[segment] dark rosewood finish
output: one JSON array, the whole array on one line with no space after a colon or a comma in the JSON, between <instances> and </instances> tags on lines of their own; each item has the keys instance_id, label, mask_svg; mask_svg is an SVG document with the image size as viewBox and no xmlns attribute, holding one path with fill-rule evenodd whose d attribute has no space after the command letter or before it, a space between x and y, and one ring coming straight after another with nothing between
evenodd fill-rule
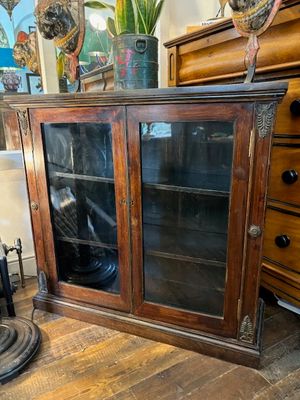
<instances>
[{"instance_id":1,"label":"dark rosewood finish","mask_svg":"<svg viewBox=\"0 0 300 400\"><path fill-rule=\"evenodd\" d=\"M200 88L113 92L101 94L93 93L37 96L7 99L21 113L24 121L21 128L35 242L41 285L34 302L37 307L183 347L250 366L257 366L259 361L262 311L258 297L259 273L264 226L266 194L265 188L268 175L272 125L268 110L276 106L287 90L284 83L220 86ZM116 291L70 283L64 272L63 254L56 246L61 242L74 252L74 265L86 254L88 258L100 248L117 250L120 286ZM89 168L100 161L86 145L74 145L75 140L91 140L96 125L107 163L110 146L106 127L111 126L113 174L93 174ZM72 205L82 204L75 213L71 233L63 237L57 234L56 209L62 210L53 197L62 187ZM110 194L113 186L115 200L117 241L102 241L103 224L93 222L94 214L113 225L111 209L93 203L104 193ZM60 160L51 161L51 135L56 135L55 128L64 130L63 138L72 146L72 169ZM74 221L81 221L76 227L79 236L74 235ZM99 159L104 155L98 150ZM89 185L96 189L88 191Z\"/></svg>"}]
</instances>

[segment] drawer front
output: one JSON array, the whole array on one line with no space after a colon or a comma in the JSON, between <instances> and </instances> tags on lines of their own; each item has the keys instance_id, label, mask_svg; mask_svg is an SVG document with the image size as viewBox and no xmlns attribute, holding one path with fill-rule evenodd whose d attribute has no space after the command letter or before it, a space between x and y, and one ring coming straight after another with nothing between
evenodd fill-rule
<instances>
[{"instance_id":1,"label":"drawer front","mask_svg":"<svg viewBox=\"0 0 300 400\"><path fill-rule=\"evenodd\" d=\"M263 256L268 259L280 265L284 268L298 272L300 272L300 215L291 215L287 213L268 208L267 211L264 238L264 245Z\"/></svg>"},{"instance_id":2,"label":"drawer front","mask_svg":"<svg viewBox=\"0 0 300 400\"><path fill-rule=\"evenodd\" d=\"M300 103L294 107L296 112L298 109L298 115L292 114L290 107L292 103L296 100L300 100L300 78L289 79L289 89L281 104L279 106L277 115L277 119L275 127L275 134L300 134Z\"/></svg>"},{"instance_id":3,"label":"drawer front","mask_svg":"<svg viewBox=\"0 0 300 400\"><path fill-rule=\"evenodd\" d=\"M263 263L263 266L261 276L261 285L272 291L273 293L299 307L300 305L300 274L294 273L283 269L279 267L272 264L267 263Z\"/></svg>"},{"instance_id":4,"label":"drawer front","mask_svg":"<svg viewBox=\"0 0 300 400\"><path fill-rule=\"evenodd\" d=\"M275 199L287 203L298 205L300 205L300 143L298 147L291 147L279 146L275 144L272 149L271 167L270 176L268 196L271 199Z\"/></svg>"}]
</instances>

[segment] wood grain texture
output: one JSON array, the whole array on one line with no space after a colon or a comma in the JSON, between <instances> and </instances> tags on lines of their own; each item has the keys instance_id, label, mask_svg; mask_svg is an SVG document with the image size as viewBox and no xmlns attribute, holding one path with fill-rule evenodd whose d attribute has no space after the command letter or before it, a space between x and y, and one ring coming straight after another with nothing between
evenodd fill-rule
<instances>
[{"instance_id":1,"label":"wood grain texture","mask_svg":"<svg viewBox=\"0 0 300 400\"><path fill-rule=\"evenodd\" d=\"M275 130L274 130L276 134L299 135L300 133L300 116L296 116L292 114L290 110L290 106L294 100L300 99L300 78L293 78L289 80L289 89L281 104L279 105L278 109L278 113L276 121ZM299 41L300 39L300 33L299 35ZM287 79L284 77L283 75L283 79Z\"/></svg>"},{"instance_id":2,"label":"wood grain texture","mask_svg":"<svg viewBox=\"0 0 300 400\"><path fill-rule=\"evenodd\" d=\"M87 323L37 310L35 314L35 320L42 330L43 344L38 354L21 375L9 383L0 387L0 399L7 400L78 400L184 400L188 399L223 400L241 399L246 400L297 399L300 368L297 346L299 337L291 347L285 347L285 355L274 360L261 370L257 371L181 349L111 330ZM270 351L274 353L289 336L289 330L297 328L296 320L291 324L293 314L270 305L267 315L265 334L265 352ZM21 289L17 291L14 300L17 308L21 302L25 307L32 307L31 298L37 290L35 279L27 281L26 293ZM283 325L287 328L280 333L278 325Z\"/></svg>"},{"instance_id":3,"label":"wood grain texture","mask_svg":"<svg viewBox=\"0 0 300 400\"><path fill-rule=\"evenodd\" d=\"M272 151L271 166L268 196L270 200L275 199L280 202L287 203L297 206L299 202L300 179L291 184L285 183L282 178L282 174L286 171L294 170L297 174L300 173L300 143L298 148L296 142L294 147L290 147L291 141L287 144L281 143L280 146L275 144Z\"/></svg>"},{"instance_id":4,"label":"wood grain texture","mask_svg":"<svg viewBox=\"0 0 300 400\"><path fill-rule=\"evenodd\" d=\"M31 96L28 100L28 109L23 110L22 106L26 101L25 97L7 99L12 105L31 117L22 133L31 200L38 205L32 209L32 214L39 270L45 272L48 282L48 294L42 290L35 298L35 306L72 317L184 347L250 366L257 366L260 349L261 322L258 297L258 284L262 237L250 238L248 231L251 224L263 227L266 197L266 182L268 173L272 124L265 138L261 138L255 124L255 113L257 103L275 107L288 88L284 82L257 84L218 86L199 88L182 88L140 91L129 91L110 93L87 93L68 95ZM179 306L173 307L145 300L143 295L142 212L140 153L140 122L151 122L164 121L169 123L218 121L234 125L234 143L231 193L229 211L227 265L223 315L197 311L184 310ZM118 245L120 280L120 295L69 283L58 273L59 260L57 260L49 199L43 132L43 123L99 123L111 124L112 130L115 190L118 233ZM246 317L251 321L250 339L245 340L239 332Z\"/></svg>"},{"instance_id":5,"label":"wood grain texture","mask_svg":"<svg viewBox=\"0 0 300 400\"><path fill-rule=\"evenodd\" d=\"M173 58L174 66L169 66L169 72L174 69L173 80L169 78L170 86L182 86L226 82L243 79L246 75L244 59L247 39L241 37L233 27L231 18L200 29L195 32L173 39L165 44L169 51L177 55L176 62ZM299 2L292 0L287 0L283 4L272 25L260 38L260 50L258 56L256 73L260 79L270 75L283 76L285 72L293 68L295 70L300 67L299 36ZM274 37L276 37L276 52L273 51L274 47ZM288 34L289 39L285 40Z\"/></svg>"},{"instance_id":6,"label":"wood grain texture","mask_svg":"<svg viewBox=\"0 0 300 400\"><path fill-rule=\"evenodd\" d=\"M267 216L269 223L266 227L265 231L264 248L264 257L270 260L274 260L283 266L290 270L300 273L300 267L298 261L298 256L300 249L300 218L295 218L295 215L291 215L282 208L268 208L267 212ZM275 243L275 238L280 235L287 235L290 239L289 247L283 248L278 247ZM282 215L283 212L284 218Z\"/></svg>"},{"instance_id":7,"label":"wood grain texture","mask_svg":"<svg viewBox=\"0 0 300 400\"><path fill-rule=\"evenodd\" d=\"M80 80L81 85L81 89L83 92L96 91L105 91L114 90L114 76L113 65L109 65L107 66L98 68L88 73L81 75Z\"/></svg>"},{"instance_id":8,"label":"wood grain texture","mask_svg":"<svg viewBox=\"0 0 300 400\"><path fill-rule=\"evenodd\" d=\"M120 206L122 198L127 198L127 185L126 150L124 118L124 110L118 107L104 108L92 108L79 110L75 108L68 109L67 113L64 109L60 109L53 111L53 109L39 109L31 111L32 138L34 149L34 156L36 176L36 183L39 194L38 200L39 208L33 215L41 214L45 223L41 225L40 229L45 239L43 245L46 255L46 259L37 262L41 270L45 271L47 276L49 276L49 288L58 295L84 301L92 304L96 304L122 310L129 311L130 307L130 296L129 247L128 243L122 239L128 236L128 208ZM57 265L53 233L49 226L51 226L51 216L49 203L47 178L46 171L46 164L44 156L42 131L41 127L43 123L53 123L58 122L71 123L76 121L77 123L92 122L110 123L112 127L114 165L118 172L115 176L115 187L118 233L118 247L120 271L121 291L120 296L113 294L68 284L59 281L57 270Z\"/></svg>"},{"instance_id":9,"label":"wood grain texture","mask_svg":"<svg viewBox=\"0 0 300 400\"><path fill-rule=\"evenodd\" d=\"M282 3L281 8L271 26L259 39L260 49L258 56L255 80L260 81L276 79L289 81L289 89L278 110L275 128L275 145L272 150L271 173L268 196L271 201L281 202L280 208L286 203L291 204L296 208L300 208L299 181L292 185L284 184L281 178L281 173L290 168L297 170L299 163L298 151L299 145L300 117L291 113L290 108L292 102L300 98L300 55L299 48L300 34L299 30L300 12L300 0L287 0ZM169 86L181 86L232 83L243 81L246 74L244 58L247 40L239 36L233 27L231 19L226 19L177 38L171 40L165 44L171 57L168 58ZM277 259L278 251L271 256L268 248L266 257L271 257L262 267L262 285L293 304L299 306L300 298L300 291L295 286L290 276L285 278L278 264L283 260ZM284 263L294 277L299 269L298 259L294 257L293 264ZM289 219L289 227L292 231L298 223L297 216ZM267 229L272 222L267 214L266 225ZM282 222L286 224L284 215L281 215ZM275 275L274 269L277 265L279 269ZM293 270L296 263L298 270Z\"/></svg>"},{"instance_id":10,"label":"wood grain texture","mask_svg":"<svg viewBox=\"0 0 300 400\"><path fill-rule=\"evenodd\" d=\"M215 85L202 87L176 88L136 90L127 90L96 93L91 92L71 94L53 94L25 96L9 96L5 97L5 102L11 107L16 109L52 108L61 109L58 113L63 113L65 108L86 108L86 112L89 113L88 107L103 106L115 106L161 104L174 104L181 103L185 101L189 103L202 103L227 102L232 103L233 97L236 102L246 102L264 99L266 101L280 101L285 94L288 86L286 82L261 82L263 83L249 84Z\"/></svg>"},{"instance_id":11,"label":"wood grain texture","mask_svg":"<svg viewBox=\"0 0 300 400\"><path fill-rule=\"evenodd\" d=\"M21 150L21 145L19 131L18 121L16 112L12 110L4 103L2 94L0 94L0 150Z\"/></svg>"}]
</instances>

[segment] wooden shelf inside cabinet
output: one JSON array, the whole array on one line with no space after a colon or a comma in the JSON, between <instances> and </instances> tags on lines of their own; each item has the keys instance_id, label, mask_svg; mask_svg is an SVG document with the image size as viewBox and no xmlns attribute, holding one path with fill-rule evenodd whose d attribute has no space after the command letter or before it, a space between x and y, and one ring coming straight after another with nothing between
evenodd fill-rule
<instances>
[{"instance_id":1,"label":"wooden shelf inside cabinet","mask_svg":"<svg viewBox=\"0 0 300 400\"><path fill-rule=\"evenodd\" d=\"M151 253L155 252L169 258L189 260L196 263L206 262L215 266L224 266L226 261L227 238L227 234L223 233L203 232L196 230L187 229L182 227L150 225L151 224L144 224L144 241L147 248L147 253Z\"/></svg>"},{"instance_id":2,"label":"wooden shelf inside cabinet","mask_svg":"<svg viewBox=\"0 0 300 400\"><path fill-rule=\"evenodd\" d=\"M205 196L220 197L229 197L229 192L224 191L210 190L203 189L199 188L180 186L170 185L166 184L144 183L144 188L161 190L164 191L169 191L186 193L197 194Z\"/></svg>"},{"instance_id":3,"label":"wooden shelf inside cabinet","mask_svg":"<svg viewBox=\"0 0 300 400\"><path fill-rule=\"evenodd\" d=\"M51 171L53 172L50 172L50 178L59 178L76 179L93 182L105 183L109 183L113 184L114 183L114 179L113 178L97 176L93 176L80 174L71 173L55 171Z\"/></svg>"},{"instance_id":4,"label":"wooden shelf inside cabinet","mask_svg":"<svg viewBox=\"0 0 300 400\"><path fill-rule=\"evenodd\" d=\"M77 244L88 245L88 246L104 248L111 249L117 249L117 245L100 242L96 241L79 239L77 238L71 238L67 237L57 236L57 240L64 242Z\"/></svg>"},{"instance_id":5,"label":"wooden shelf inside cabinet","mask_svg":"<svg viewBox=\"0 0 300 400\"><path fill-rule=\"evenodd\" d=\"M265 215L266 186L273 124L264 126L264 138L254 135L257 104L268 104L273 113L264 116L263 121L272 121L278 103L286 92L286 84L277 82L265 84L218 86L203 88L147 90L98 93L47 95L7 99L13 108L22 111L25 122L20 125L30 200L34 205L31 210L40 286L34 301L36 307L49 310L182 347L250 366L259 366L262 309L257 295L259 282L258 267L261 263L262 232ZM26 131L30 125L31 135Z\"/></svg>"}]
</instances>

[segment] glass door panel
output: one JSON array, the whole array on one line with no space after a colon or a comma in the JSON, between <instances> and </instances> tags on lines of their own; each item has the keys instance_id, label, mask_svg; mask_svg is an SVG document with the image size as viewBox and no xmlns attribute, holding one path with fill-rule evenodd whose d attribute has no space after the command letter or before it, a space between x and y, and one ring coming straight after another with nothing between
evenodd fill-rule
<instances>
[{"instance_id":1,"label":"glass door panel","mask_svg":"<svg viewBox=\"0 0 300 400\"><path fill-rule=\"evenodd\" d=\"M140 123L141 139L142 186L143 210L144 295L145 301L172 307L222 317L224 312L224 295L226 280L227 237L233 154L233 140L234 124L229 122L202 121L204 122Z\"/></svg>"},{"instance_id":2,"label":"glass door panel","mask_svg":"<svg viewBox=\"0 0 300 400\"><path fill-rule=\"evenodd\" d=\"M112 147L112 136L111 125L107 123L47 123L42 126L48 188L48 192L51 200L50 206L59 276L60 280L77 285L99 289L114 293L119 293L117 229L114 177Z\"/></svg>"}]
</instances>

